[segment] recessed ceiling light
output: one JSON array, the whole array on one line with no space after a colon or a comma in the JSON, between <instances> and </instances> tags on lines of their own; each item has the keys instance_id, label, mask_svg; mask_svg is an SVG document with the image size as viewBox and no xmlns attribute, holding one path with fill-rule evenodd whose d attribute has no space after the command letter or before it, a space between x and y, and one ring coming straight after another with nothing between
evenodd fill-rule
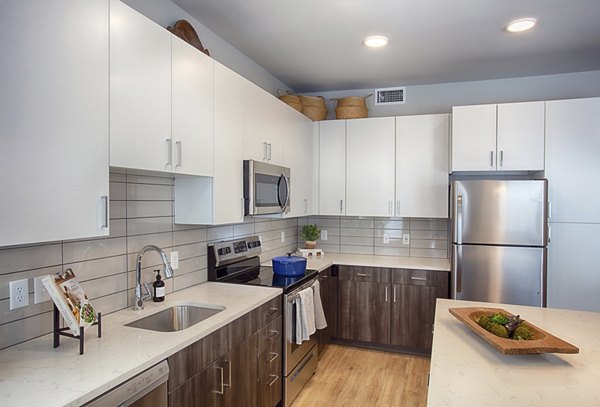
<instances>
[{"instance_id":1,"label":"recessed ceiling light","mask_svg":"<svg viewBox=\"0 0 600 407\"><path fill-rule=\"evenodd\" d=\"M384 36L368 36L363 42L364 45L368 47L381 47L385 46L388 42L388 38Z\"/></svg>"},{"instance_id":2,"label":"recessed ceiling light","mask_svg":"<svg viewBox=\"0 0 600 407\"><path fill-rule=\"evenodd\" d=\"M520 32L528 30L535 26L538 21L534 18L521 18L523 19L518 19L511 22L505 27L508 32Z\"/></svg>"}]
</instances>

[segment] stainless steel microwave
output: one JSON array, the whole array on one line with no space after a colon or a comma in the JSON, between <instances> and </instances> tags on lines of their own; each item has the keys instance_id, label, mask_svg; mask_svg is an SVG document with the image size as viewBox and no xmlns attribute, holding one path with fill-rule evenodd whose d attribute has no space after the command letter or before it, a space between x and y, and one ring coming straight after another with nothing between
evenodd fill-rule
<instances>
[{"instance_id":1,"label":"stainless steel microwave","mask_svg":"<svg viewBox=\"0 0 600 407\"><path fill-rule=\"evenodd\" d=\"M245 215L253 215L287 213L290 211L290 169L288 168L252 160L244 160L243 164L244 172L244 195Z\"/></svg>"}]
</instances>

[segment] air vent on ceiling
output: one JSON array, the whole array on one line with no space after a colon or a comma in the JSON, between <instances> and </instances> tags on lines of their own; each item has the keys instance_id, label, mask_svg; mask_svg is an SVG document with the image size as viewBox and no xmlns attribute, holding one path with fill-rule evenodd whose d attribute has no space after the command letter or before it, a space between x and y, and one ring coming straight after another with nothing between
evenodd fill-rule
<instances>
[{"instance_id":1,"label":"air vent on ceiling","mask_svg":"<svg viewBox=\"0 0 600 407\"><path fill-rule=\"evenodd\" d=\"M375 105L405 104L406 100L406 87L396 87L394 88L385 88L375 89Z\"/></svg>"}]
</instances>

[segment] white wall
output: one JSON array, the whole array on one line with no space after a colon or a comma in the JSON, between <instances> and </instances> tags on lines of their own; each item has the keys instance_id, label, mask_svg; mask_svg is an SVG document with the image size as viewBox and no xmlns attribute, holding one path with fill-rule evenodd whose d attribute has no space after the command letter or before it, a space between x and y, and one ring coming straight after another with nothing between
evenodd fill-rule
<instances>
[{"instance_id":1,"label":"white wall","mask_svg":"<svg viewBox=\"0 0 600 407\"><path fill-rule=\"evenodd\" d=\"M406 104L383 106L373 106L373 96L367 99L370 117L418 114L451 113L451 107L457 105L512 102L579 98L600 96L600 71L585 72L505 79L410 86L406 88ZM327 118L334 118L336 102L328 99L349 96L364 96L373 93L373 89L360 89L332 92L317 92L310 95L323 95L328 101L329 114Z\"/></svg>"},{"instance_id":2,"label":"white wall","mask_svg":"<svg viewBox=\"0 0 600 407\"><path fill-rule=\"evenodd\" d=\"M233 70L270 93L275 94L278 89L289 89L289 87L256 63L199 22L177 5L168 0L122 0L123 2L163 27L172 26L177 20L184 19L191 23L195 29L204 47L209 50L211 57Z\"/></svg>"}]
</instances>

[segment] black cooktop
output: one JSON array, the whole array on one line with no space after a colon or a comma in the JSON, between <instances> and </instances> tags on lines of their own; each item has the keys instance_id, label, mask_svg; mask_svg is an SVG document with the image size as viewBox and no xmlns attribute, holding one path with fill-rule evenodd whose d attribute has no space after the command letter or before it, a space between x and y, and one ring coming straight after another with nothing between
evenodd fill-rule
<instances>
[{"instance_id":1,"label":"black cooktop","mask_svg":"<svg viewBox=\"0 0 600 407\"><path fill-rule=\"evenodd\" d=\"M304 275L296 277L284 277L273 274L273 268L271 267L261 266L259 274L255 279L247 282L247 284L259 285L271 287L278 287L283 288L284 292L288 292L302 285L306 282L312 279L318 275L317 270L306 270Z\"/></svg>"}]
</instances>

